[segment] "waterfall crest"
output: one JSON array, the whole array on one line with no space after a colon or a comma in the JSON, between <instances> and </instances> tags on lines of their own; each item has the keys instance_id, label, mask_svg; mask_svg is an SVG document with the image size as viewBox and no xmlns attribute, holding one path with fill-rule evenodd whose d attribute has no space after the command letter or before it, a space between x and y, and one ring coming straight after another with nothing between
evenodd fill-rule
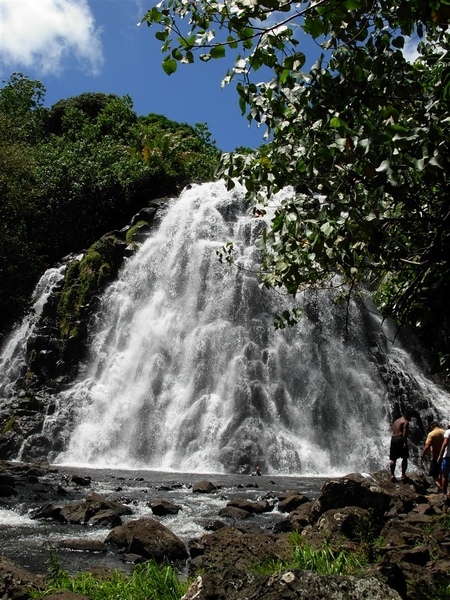
<instances>
[{"instance_id":1,"label":"waterfall crest","mask_svg":"<svg viewBox=\"0 0 450 600\"><path fill-rule=\"evenodd\" d=\"M273 328L274 317L292 304L292 300L273 290L260 290L257 277L258 256L253 243L265 223L246 212L243 190L238 186L229 193L222 182L193 186L171 203L159 226L126 263L118 279L105 291L93 334L87 370L71 389L61 395L61 406L69 404L75 409L75 424L65 451L56 458L58 463L199 472L249 471L258 463L264 472L318 474L371 470L386 466L389 436L389 385L374 357L384 345L384 363L389 364L389 349L379 319L362 306L350 305L350 337L345 335L345 309L338 308L326 294L308 296L304 301L305 317L293 329L278 331ZM241 268L220 264L215 252L231 239ZM439 396L440 392L414 380L417 393ZM417 370L405 351L399 359L403 370ZM445 404L449 398L439 397L435 402Z\"/></svg>"}]
</instances>

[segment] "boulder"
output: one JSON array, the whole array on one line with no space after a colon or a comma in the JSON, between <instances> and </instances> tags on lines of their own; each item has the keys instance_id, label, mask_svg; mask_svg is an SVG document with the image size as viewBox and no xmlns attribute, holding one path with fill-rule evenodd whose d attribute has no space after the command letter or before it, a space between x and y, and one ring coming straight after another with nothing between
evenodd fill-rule
<instances>
[{"instance_id":1,"label":"boulder","mask_svg":"<svg viewBox=\"0 0 450 600\"><path fill-rule=\"evenodd\" d=\"M104 526L109 523L112 527L116 526L118 518L123 515L128 515L132 514L131 508L121 503L105 499L97 493L93 492L83 501L63 506L60 512L60 517L63 521L74 524L88 524L92 525L96 524Z\"/></svg>"},{"instance_id":2,"label":"boulder","mask_svg":"<svg viewBox=\"0 0 450 600\"><path fill-rule=\"evenodd\" d=\"M4 556L0 556L0 598L3 600L27 600L29 597L30 589L36 590L44 587L44 579L41 575L37 575L30 572L17 565L12 561Z\"/></svg>"},{"instance_id":3,"label":"boulder","mask_svg":"<svg viewBox=\"0 0 450 600\"><path fill-rule=\"evenodd\" d=\"M362 540L369 532L373 535L380 533L373 530L373 524L370 512L368 510L352 506L341 509L333 509L326 512L320 517L316 524L318 531L326 536L342 535L349 539L355 539Z\"/></svg>"},{"instance_id":4,"label":"boulder","mask_svg":"<svg viewBox=\"0 0 450 600\"><path fill-rule=\"evenodd\" d=\"M282 521L277 524L277 529L281 531L290 531L301 530L311 522L311 511L315 501L311 501L306 503L302 504L296 509L290 512L286 520Z\"/></svg>"},{"instance_id":5,"label":"boulder","mask_svg":"<svg viewBox=\"0 0 450 600\"><path fill-rule=\"evenodd\" d=\"M333 509L339 509L348 506L355 506L366 509L370 509L375 516L383 516L390 506L391 498L390 494L379 486L374 479L362 475L357 473L353 473L344 477L327 481L323 486L319 495L312 505L310 516L313 522L317 521L320 516L327 511Z\"/></svg>"},{"instance_id":6,"label":"boulder","mask_svg":"<svg viewBox=\"0 0 450 600\"><path fill-rule=\"evenodd\" d=\"M206 494L214 492L218 489L211 482L204 480L197 482L192 485L192 489L193 493L202 493Z\"/></svg>"},{"instance_id":7,"label":"boulder","mask_svg":"<svg viewBox=\"0 0 450 600\"><path fill-rule=\"evenodd\" d=\"M277 561L288 556L292 549L287 534L249 533L242 531L236 527L226 526L212 533L205 534L199 538L189 542L189 547L192 553L189 567L191 573L195 574L197 569L213 570L225 567L236 567L244 570L249 567L272 560Z\"/></svg>"},{"instance_id":8,"label":"boulder","mask_svg":"<svg viewBox=\"0 0 450 600\"><path fill-rule=\"evenodd\" d=\"M153 513L157 516L162 516L173 515L177 514L181 509L181 507L170 502L163 500L157 500L149 505Z\"/></svg>"},{"instance_id":9,"label":"boulder","mask_svg":"<svg viewBox=\"0 0 450 600\"><path fill-rule=\"evenodd\" d=\"M310 501L308 497L300 493L296 492L292 492L285 497L281 496L279 497L278 510L284 513L289 513L296 509L300 506Z\"/></svg>"},{"instance_id":10,"label":"boulder","mask_svg":"<svg viewBox=\"0 0 450 600\"><path fill-rule=\"evenodd\" d=\"M77 475L73 475L71 479L71 481L77 485L86 487L91 485L91 477L89 476L85 477Z\"/></svg>"},{"instance_id":11,"label":"boulder","mask_svg":"<svg viewBox=\"0 0 450 600\"><path fill-rule=\"evenodd\" d=\"M227 506L227 507L220 509L218 513L220 517L228 518L238 520L246 519L252 516L252 513L237 507L231 506Z\"/></svg>"},{"instance_id":12,"label":"boulder","mask_svg":"<svg viewBox=\"0 0 450 600\"><path fill-rule=\"evenodd\" d=\"M243 571L230 567L219 571L206 572L195 580L181 600L240 600L244 598L252 600L296 600L303 598L310 600L363 600L401 600L401 596L394 590L390 588L384 583L373 577L369 578L361 578L350 576L342 576L322 575L309 571L299 571L295 570L278 572L272 575L263 575Z\"/></svg>"},{"instance_id":13,"label":"boulder","mask_svg":"<svg viewBox=\"0 0 450 600\"><path fill-rule=\"evenodd\" d=\"M110 544L118 547L126 553L137 554L148 559L152 558L157 561L185 559L188 555L185 545L182 540L162 524L152 519L145 518L141 518L115 528L109 533L105 541L106 544Z\"/></svg>"},{"instance_id":14,"label":"boulder","mask_svg":"<svg viewBox=\"0 0 450 600\"><path fill-rule=\"evenodd\" d=\"M259 514L273 511L273 506L266 500L256 501L252 501L245 499L239 498L231 500L227 503L227 507L235 507L248 512L252 514Z\"/></svg>"}]
</instances>

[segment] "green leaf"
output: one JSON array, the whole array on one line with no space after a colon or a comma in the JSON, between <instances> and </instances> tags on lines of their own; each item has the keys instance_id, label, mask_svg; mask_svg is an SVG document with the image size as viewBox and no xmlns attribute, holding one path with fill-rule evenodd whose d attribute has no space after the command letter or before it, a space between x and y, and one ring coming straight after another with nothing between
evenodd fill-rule
<instances>
[{"instance_id":1,"label":"green leaf","mask_svg":"<svg viewBox=\"0 0 450 600\"><path fill-rule=\"evenodd\" d=\"M348 10L356 10L360 9L361 5L361 0L345 0L344 3L345 8Z\"/></svg>"},{"instance_id":2,"label":"green leaf","mask_svg":"<svg viewBox=\"0 0 450 600\"><path fill-rule=\"evenodd\" d=\"M317 18L311 18L307 17L302 27L305 32L310 35L315 39L321 36L325 32L325 28L323 23L321 19Z\"/></svg>"},{"instance_id":3,"label":"green leaf","mask_svg":"<svg viewBox=\"0 0 450 600\"><path fill-rule=\"evenodd\" d=\"M343 127L348 128L347 123L338 117L332 117L330 121L330 126L333 128L338 128Z\"/></svg>"},{"instance_id":4,"label":"green leaf","mask_svg":"<svg viewBox=\"0 0 450 600\"><path fill-rule=\"evenodd\" d=\"M168 56L163 60L162 64L164 72L169 75L173 74L177 69L177 61L172 58Z\"/></svg>"},{"instance_id":5,"label":"green leaf","mask_svg":"<svg viewBox=\"0 0 450 600\"><path fill-rule=\"evenodd\" d=\"M275 232L279 231L283 227L284 221L284 216L283 214L279 214L279 215L275 217L272 223L272 230Z\"/></svg>"},{"instance_id":6,"label":"green leaf","mask_svg":"<svg viewBox=\"0 0 450 600\"><path fill-rule=\"evenodd\" d=\"M221 45L217 45L219 46L213 46L211 49L210 53L212 58L215 59L223 58L225 55L225 46Z\"/></svg>"},{"instance_id":7,"label":"green leaf","mask_svg":"<svg viewBox=\"0 0 450 600\"><path fill-rule=\"evenodd\" d=\"M327 238L328 237L333 233L334 229L333 225L331 223L327 222L320 227L320 229L324 234Z\"/></svg>"},{"instance_id":8,"label":"green leaf","mask_svg":"<svg viewBox=\"0 0 450 600\"><path fill-rule=\"evenodd\" d=\"M404 46L404 37L402 36L398 36L392 40L392 45L396 48L402 49Z\"/></svg>"}]
</instances>

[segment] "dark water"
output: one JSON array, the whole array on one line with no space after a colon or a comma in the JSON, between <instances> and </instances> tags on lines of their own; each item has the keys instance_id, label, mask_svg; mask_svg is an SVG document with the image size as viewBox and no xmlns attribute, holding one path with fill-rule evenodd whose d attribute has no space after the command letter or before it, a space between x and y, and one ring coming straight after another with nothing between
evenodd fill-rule
<instances>
[{"instance_id":1,"label":"dark water","mask_svg":"<svg viewBox=\"0 0 450 600\"><path fill-rule=\"evenodd\" d=\"M219 518L218 513L230 499L239 497L257 501L271 494L275 497L285 491L295 489L312 499L316 497L324 481L324 477L263 476L259 477L246 475L174 473L151 471L129 471L58 467L50 486L43 485L32 497L25 500L23 493L12 503L0 503L0 554L7 556L33 572L45 573L49 567L50 549L64 539L87 539L103 541L111 529L101 529L84 526L64 524L49 520L33 520L28 515L33 509L50 503L67 504L84 498L90 491L94 491L109 499L124 502L132 508L133 514L124 518L124 522L141 517L149 517L158 520L186 542L205 533L204 523ZM120 569L126 571L130 568L114 553L74 551L59 548L57 554L60 565L71 574L90 569L93 565ZM272 530L274 523L286 517L275 508L273 512L253 517L240 523L246 525L255 524L268 531ZM177 516L154 517L149 505L157 499L164 499L182 507ZM191 489L192 483L207 479L219 489L213 494L193 494ZM70 480L73 474L92 477L92 483L88 488L77 488ZM69 495L62 497L56 493L59 484L69 491Z\"/></svg>"}]
</instances>

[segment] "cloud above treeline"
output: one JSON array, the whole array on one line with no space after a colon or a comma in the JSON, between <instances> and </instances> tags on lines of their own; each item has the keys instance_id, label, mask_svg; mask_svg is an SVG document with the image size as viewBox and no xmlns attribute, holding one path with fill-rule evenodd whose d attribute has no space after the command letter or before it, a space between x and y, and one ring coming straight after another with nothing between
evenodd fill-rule
<instances>
[{"instance_id":1,"label":"cloud above treeline","mask_svg":"<svg viewBox=\"0 0 450 600\"><path fill-rule=\"evenodd\" d=\"M64 69L66 61L75 59L81 69L94 75L98 73L103 63L102 47L100 38L101 30L97 28L87 0L1 0L0 17L0 64L3 71L10 72L14 70L33 69L41 74L58 73Z\"/></svg>"}]
</instances>

